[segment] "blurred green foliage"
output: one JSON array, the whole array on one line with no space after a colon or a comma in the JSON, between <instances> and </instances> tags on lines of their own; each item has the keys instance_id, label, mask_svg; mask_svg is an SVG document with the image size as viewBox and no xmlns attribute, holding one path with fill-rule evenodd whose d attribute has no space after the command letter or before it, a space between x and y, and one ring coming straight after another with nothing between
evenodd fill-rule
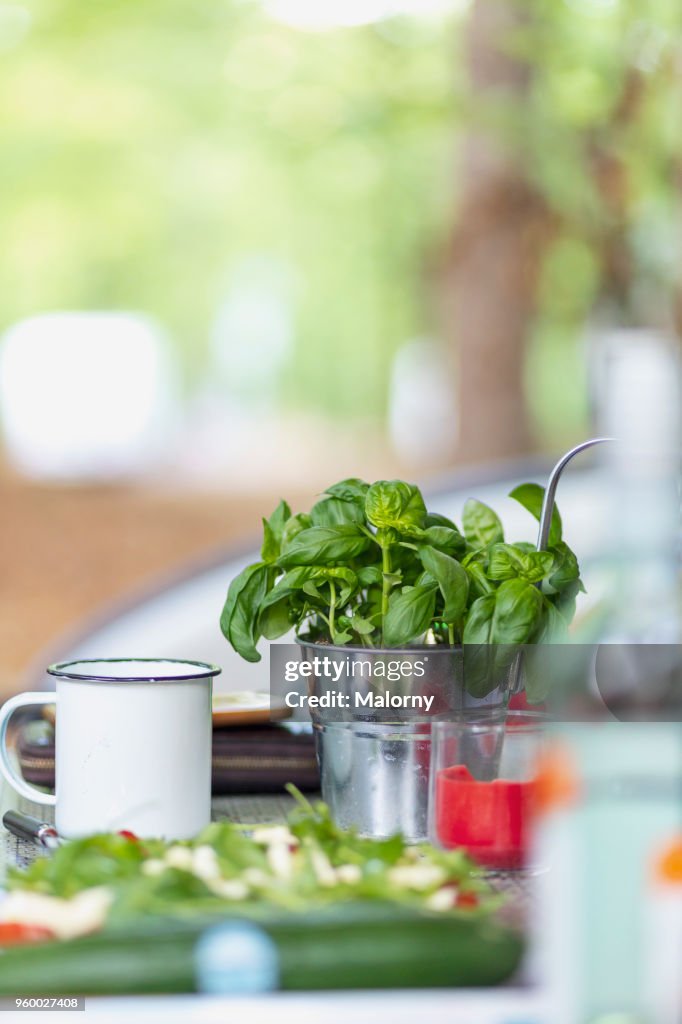
<instances>
[{"instance_id":1,"label":"blurred green foliage","mask_svg":"<svg viewBox=\"0 0 682 1024\"><path fill-rule=\"evenodd\" d=\"M679 238L682 225L682 5L676 0L577 0L549 3L539 0L523 0L528 20L510 41L510 47L532 70L530 94L505 136L518 155L531 182L540 190L555 220L553 241L544 260L539 285L539 309L528 359L527 376L529 395L544 439L555 444L575 438L586 418L585 340L590 327L600 323L669 325L673 296L680 286Z\"/></svg>"},{"instance_id":2,"label":"blurred green foliage","mask_svg":"<svg viewBox=\"0 0 682 1024\"><path fill-rule=\"evenodd\" d=\"M391 355L400 343L425 327L422 289L425 253L449 222L454 105L451 36L438 21L393 20L389 25L309 34L268 19L257 3L223 0L199 5L170 0L25 0L32 21L23 38L14 38L2 56L0 168L0 327L33 312L54 308L140 308L158 317L169 329L191 380L205 369L210 328L240 262L254 256L278 260L293 280L295 350L284 380L285 395L295 403L338 413L380 412Z\"/></svg>"},{"instance_id":3,"label":"blurred green foliage","mask_svg":"<svg viewBox=\"0 0 682 1024\"><path fill-rule=\"evenodd\" d=\"M166 324L191 382L206 372L210 331L241 262L253 256L275 260L289 275L295 345L281 383L285 402L338 414L382 413L391 357L401 342L435 328L432 274L452 228L457 192L454 168L457 137L475 123L505 141L551 208L556 230L539 282L540 305L528 365L528 389L538 422L549 431L559 421L569 433L585 420L585 390L579 341L587 316L604 296L621 307L628 304L608 276L608 250L617 236L631 262L634 287L656 297L678 282L676 243L680 224L682 8L678 0L520 0L527 19L506 43L512 53L532 66L531 94L517 107L498 97L467 97L462 57L467 5L454 4L451 19L394 18L374 25L311 35L269 19L256 0L222 0L200 5L171 0L25 0L0 6L1 85L0 188L0 328L35 312L56 308L138 308Z\"/></svg>"}]
</instances>

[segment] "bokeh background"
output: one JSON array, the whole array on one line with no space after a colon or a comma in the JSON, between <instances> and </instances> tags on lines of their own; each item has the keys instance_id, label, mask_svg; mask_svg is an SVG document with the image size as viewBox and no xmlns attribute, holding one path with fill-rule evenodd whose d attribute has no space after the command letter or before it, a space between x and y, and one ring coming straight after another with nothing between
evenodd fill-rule
<instances>
[{"instance_id":1,"label":"bokeh background","mask_svg":"<svg viewBox=\"0 0 682 1024\"><path fill-rule=\"evenodd\" d=\"M407 476L429 486L457 469L558 452L598 428L613 354L639 327L675 338L682 322L680 247L682 180L682 6L675 0L223 0L196 5L170 0L21 0L0 4L0 418L3 438L0 459L0 688L11 689L27 664L66 629L194 560L255 536L260 518L281 494L300 506L336 478Z\"/></svg>"}]
</instances>

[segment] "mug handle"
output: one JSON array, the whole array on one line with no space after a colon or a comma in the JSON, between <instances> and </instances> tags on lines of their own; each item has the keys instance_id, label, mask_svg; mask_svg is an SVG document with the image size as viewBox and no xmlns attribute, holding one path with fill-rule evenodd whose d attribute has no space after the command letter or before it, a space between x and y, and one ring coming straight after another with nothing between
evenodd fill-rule
<instances>
[{"instance_id":1,"label":"mug handle","mask_svg":"<svg viewBox=\"0 0 682 1024\"><path fill-rule=\"evenodd\" d=\"M10 758L6 742L7 729L11 718L16 710L33 705L41 705L54 703L57 695L53 692L27 692L16 695L5 702L0 709L0 770L7 781L15 791L25 798L33 802L44 805L54 806L56 802L55 795L45 793L27 782L17 774Z\"/></svg>"}]
</instances>

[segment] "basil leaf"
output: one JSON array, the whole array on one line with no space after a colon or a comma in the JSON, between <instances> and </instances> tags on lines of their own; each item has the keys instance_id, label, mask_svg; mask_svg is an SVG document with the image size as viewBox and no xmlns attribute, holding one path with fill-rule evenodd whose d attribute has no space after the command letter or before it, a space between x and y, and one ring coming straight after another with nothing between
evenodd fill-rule
<instances>
[{"instance_id":1,"label":"basil leaf","mask_svg":"<svg viewBox=\"0 0 682 1024\"><path fill-rule=\"evenodd\" d=\"M466 690L474 697L483 698L498 686L494 660L495 650L491 645L492 626L495 607L495 591L476 598L469 611L463 633L464 681Z\"/></svg>"},{"instance_id":2,"label":"basil leaf","mask_svg":"<svg viewBox=\"0 0 682 1024\"><path fill-rule=\"evenodd\" d=\"M369 635L375 631L377 627L372 622L365 618L356 614L349 619L349 624L352 629L360 635L363 636Z\"/></svg>"},{"instance_id":3,"label":"basil leaf","mask_svg":"<svg viewBox=\"0 0 682 1024\"><path fill-rule=\"evenodd\" d=\"M469 610L463 633L463 644L480 645L491 643L493 617L495 608L496 592L491 592L476 599Z\"/></svg>"},{"instance_id":4,"label":"basil leaf","mask_svg":"<svg viewBox=\"0 0 682 1024\"><path fill-rule=\"evenodd\" d=\"M282 543L284 529L287 522L291 517L291 510L288 504L281 500L269 519L262 519L264 536L261 552L261 559L266 562L276 562Z\"/></svg>"},{"instance_id":5,"label":"basil leaf","mask_svg":"<svg viewBox=\"0 0 682 1024\"><path fill-rule=\"evenodd\" d=\"M358 478L349 478L333 485L325 490L325 494L347 501L359 499L364 505L365 497L370 485Z\"/></svg>"},{"instance_id":6,"label":"basil leaf","mask_svg":"<svg viewBox=\"0 0 682 1024\"><path fill-rule=\"evenodd\" d=\"M263 542L261 548L261 557L264 562L274 563L279 555L280 551L280 544L274 532L267 519L262 518L263 530Z\"/></svg>"},{"instance_id":7,"label":"basil leaf","mask_svg":"<svg viewBox=\"0 0 682 1024\"><path fill-rule=\"evenodd\" d=\"M459 620L465 612L469 588L469 579L466 572L458 562L450 556L427 545L419 547L419 555L424 568L437 582L444 600L443 619L450 624Z\"/></svg>"},{"instance_id":8,"label":"basil leaf","mask_svg":"<svg viewBox=\"0 0 682 1024\"><path fill-rule=\"evenodd\" d=\"M577 557L565 542L561 541L550 549L553 556L553 570L549 576L548 582L550 587L559 592L575 581L579 581L580 571ZM582 588L581 582L578 589Z\"/></svg>"},{"instance_id":9,"label":"basil leaf","mask_svg":"<svg viewBox=\"0 0 682 1024\"><path fill-rule=\"evenodd\" d=\"M511 491L509 496L520 504L540 522L541 513L545 490L542 486L535 483L525 483L518 486ZM549 547L558 544L562 537L562 521L556 504L553 509L548 540Z\"/></svg>"},{"instance_id":10,"label":"basil leaf","mask_svg":"<svg viewBox=\"0 0 682 1024\"><path fill-rule=\"evenodd\" d=\"M424 530L421 539L429 545L452 556L461 556L466 549L466 542L464 537L454 528L443 526L433 525Z\"/></svg>"},{"instance_id":11,"label":"basil leaf","mask_svg":"<svg viewBox=\"0 0 682 1024\"><path fill-rule=\"evenodd\" d=\"M381 567L378 565L361 566L357 571L358 580L361 586L366 587L374 585L381 585L383 577Z\"/></svg>"},{"instance_id":12,"label":"basil leaf","mask_svg":"<svg viewBox=\"0 0 682 1024\"><path fill-rule=\"evenodd\" d=\"M552 600L557 610L569 625L575 616L577 595L583 588L580 580L575 580L569 584L557 594L552 596Z\"/></svg>"},{"instance_id":13,"label":"basil leaf","mask_svg":"<svg viewBox=\"0 0 682 1024\"><path fill-rule=\"evenodd\" d=\"M569 643L567 622L555 607L545 599L540 625L533 639L534 646L527 646L524 651L523 664L524 686L528 702L532 704L538 704L545 700L550 690L557 666L556 661L556 652L549 653L543 646Z\"/></svg>"},{"instance_id":14,"label":"basil leaf","mask_svg":"<svg viewBox=\"0 0 682 1024\"><path fill-rule=\"evenodd\" d=\"M452 520L442 514L427 512L424 527L427 529L434 526L444 527L455 531L459 533L455 524Z\"/></svg>"},{"instance_id":15,"label":"basil leaf","mask_svg":"<svg viewBox=\"0 0 682 1024\"><path fill-rule=\"evenodd\" d=\"M430 584L403 590L401 593L394 592L389 599L388 610L384 620L383 633L383 642L388 648L408 644L423 635L429 627L434 614L437 584Z\"/></svg>"},{"instance_id":16,"label":"basil leaf","mask_svg":"<svg viewBox=\"0 0 682 1024\"><path fill-rule=\"evenodd\" d=\"M287 632L293 625L290 617L291 603L291 598L310 579L313 572L313 568L301 567L284 574L261 602L259 611L258 626L263 636L270 640L275 639Z\"/></svg>"},{"instance_id":17,"label":"basil leaf","mask_svg":"<svg viewBox=\"0 0 682 1024\"><path fill-rule=\"evenodd\" d=\"M357 587L358 581L353 570L341 568L310 567L297 568L285 573L261 603L258 621L258 625L262 635L271 640L278 638L290 630L297 617L296 603L294 599L298 591L314 600L328 604L328 600L320 593L319 586L332 580L343 584L338 594L338 604L343 607Z\"/></svg>"},{"instance_id":18,"label":"basil leaf","mask_svg":"<svg viewBox=\"0 0 682 1024\"><path fill-rule=\"evenodd\" d=\"M537 628L542 608L542 595L538 589L526 581L519 579L504 581L495 594L495 606L491 634L491 642L497 644L525 644Z\"/></svg>"},{"instance_id":19,"label":"basil leaf","mask_svg":"<svg viewBox=\"0 0 682 1024\"><path fill-rule=\"evenodd\" d=\"M302 565L329 565L335 562L342 562L356 557L367 550L373 542L357 526L347 525L325 526L313 526L298 533L279 559L279 563L284 569Z\"/></svg>"},{"instance_id":20,"label":"basil leaf","mask_svg":"<svg viewBox=\"0 0 682 1024\"><path fill-rule=\"evenodd\" d=\"M222 632L238 653L248 661L257 662L261 657L255 646L260 634L258 628L258 611L267 591L270 574L270 567L263 563L257 563L248 567L233 580L230 586L220 622Z\"/></svg>"},{"instance_id":21,"label":"basil leaf","mask_svg":"<svg viewBox=\"0 0 682 1024\"><path fill-rule=\"evenodd\" d=\"M289 632L293 625L292 616L293 610L291 601L289 596L284 596L274 603L260 610L258 618L258 627L261 634L268 640L274 640Z\"/></svg>"},{"instance_id":22,"label":"basil leaf","mask_svg":"<svg viewBox=\"0 0 682 1024\"><path fill-rule=\"evenodd\" d=\"M491 547L489 564L487 574L490 579L501 581L516 578L520 578L532 583L536 583L549 575L555 563L555 557L549 552L525 551L517 545L507 544L498 544Z\"/></svg>"},{"instance_id":23,"label":"basil leaf","mask_svg":"<svg viewBox=\"0 0 682 1024\"><path fill-rule=\"evenodd\" d=\"M569 641L568 624L552 603L545 599L540 624L533 639L534 644L564 644Z\"/></svg>"},{"instance_id":24,"label":"basil leaf","mask_svg":"<svg viewBox=\"0 0 682 1024\"><path fill-rule=\"evenodd\" d=\"M497 515L490 507L475 499L468 499L463 509L463 524L466 540L477 547L487 547L495 543L502 542L504 538L502 525Z\"/></svg>"},{"instance_id":25,"label":"basil leaf","mask_svg":"<svg viewBox=\"0 0 682 1024\"><path fill-rule=\"evenodd\" d=\"M478 698L484 697L504 683L506 675L518 653L518 646L529 641L538 624L542 606L542 595L534 586L520 579L502 582L497 591L477 599L471 607L463 630L465 686L468 692Z\"/></svg>"},{"instance_id":26,"label":"basil leaf","mask_svg":"<svg viewBox=\"0 0 682 1024\"><path fill-rule=\"evenodd\" d=\"M487 579L483 566L479 563L473 561L466 565L465 569L470 581L470 596L473 595L475 599L494 592L494 588L491 582Z\"/></svg>"},{"instance_id":27,"label":"basil leaf","mask_svg":"<svg viewBox=\"0 0 682 1024\"><path fill-rule=\"evenodd\" d=\"M230 583L220 618L220 624L221 630L224 636L229 640L229 630L230 624L235 608L238 595L248 582L252 574L260 567L262 563L254 563L243 569L238 575L234 577Z\"/></svg>"},{"instance_id":28,"label":"basil leaf","mask_svg":"<svg viewBox=\"0 0 682 1024\"><path fill-rule=\"evenodd\" d=\"M269 523L277 538L281 539L282 532L286 523L291 517L291 509L286 501L280 500L278 505L270 517Z\"/></svg>"},{"instance_id":29,"label":"basil leaf","mask_svg":"<svg viewBox=\"0 0 682 1024\"><path fill-rule=\"evenodd\" d=\"M340 607L344 606L358 587L358 578L355 572L348 568L344 567L328 568L324 567L314 569L313 579L326 582L333 581L336 583L340 582L343 584L338 593L337 598L337 605Z\"/></svg>"},{"instance_id":30,"label":"basil leaf","mask_svg":"<svg viewBox=\"0 0 682 1024\"><path fill-rule=\"evenodd\" d=\"M299 513L288 519L283 529L281 545L281 551L286 551L294 539L301 531L308 528L312 525L309 514Z\"/></svg>"},{"instance_id":31,"label":"basil leaf","mask_svg":"<svg viewBox=\"0 0 682 1024\"><path fill-rule=\"evenodd\" d=\"M371 485L367 492L365 502L365 514L369 522L378 528L391 528L408 535L411 531L423 529L426 516L426 508L420 491L416 486L396 480L392 481L379 481Z\"/></svg>"},{"instance_id":32,"label":"basil leaf","mask_svg":"<svg viewBox=\"0 0 682 1024\"><path fill-rule=\"evenodd\" d=\"M330 526L342 524L353 524L364 523L364 513L363 506L354 501L345 500L334 497L329 497L321 500L315 504L311 510L310 517L312 526Z\"/></svg>"}]
</instances>

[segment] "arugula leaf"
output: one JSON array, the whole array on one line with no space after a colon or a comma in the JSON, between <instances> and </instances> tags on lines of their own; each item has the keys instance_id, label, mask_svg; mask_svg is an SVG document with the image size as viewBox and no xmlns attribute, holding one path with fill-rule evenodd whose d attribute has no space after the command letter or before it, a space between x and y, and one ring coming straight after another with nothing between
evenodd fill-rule
<instances>
[{"instance_id":1,"label":"arugula leaf","mask_svg":"<svg viewBox=\"0 0 682 1024\"><path fill-rule=\"evenodd\" d=\"M190 841L145 840L137 843L117 834L99 835L64 843L50 858L39 858L26 869L10 868L8 884L13 891L33 891L68 899L85 889L106 885L114 899L105 927L117 928L124 922L160 914L164 919L231 914L261 918L293 912L300 914L314 908L363 900L427 909L429 897L444 886L477 893L477 908L455 909L454 914L480 917L496 910L500 902L487 882L475 877L476 865L460 851L439 851L430 846L410 847L400 835L377 840L359 836L354 829L342 830L333 821L328 807L320 802L310 803L291 784L286 787L298 803L288 817L288 825L257 827L251 837L240 826L215 821ZM198 870L199 861L212 867L208 877ZM421 872L413 869L421 863L428 866L426 883ZM363 907L363 913L372 917L372 907ZM283 859L288 871L277 870ZM320 864L325 868L325 878L320 877ZM396 873L397 866L408 870Z\"/></svg>"}]
</instances>

